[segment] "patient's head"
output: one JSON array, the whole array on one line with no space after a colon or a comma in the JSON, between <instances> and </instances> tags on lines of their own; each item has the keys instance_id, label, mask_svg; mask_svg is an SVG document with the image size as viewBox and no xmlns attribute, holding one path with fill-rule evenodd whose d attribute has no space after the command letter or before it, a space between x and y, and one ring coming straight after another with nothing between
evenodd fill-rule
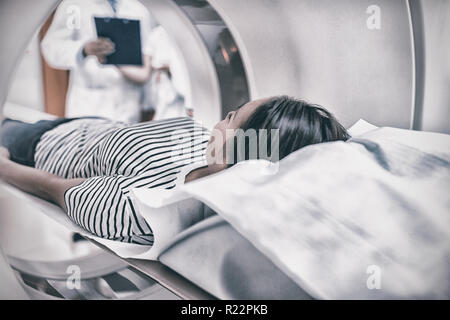
<instances>
[{"instance_id":1,"label":"patient's head","mask_svg":"<svg viewBox=\"0 0 450 320\"><path fill-rule=\"evenodd\" d=\"M262 139L268 140L269 149L275 133L279 142L276 146L278 152L276 160L280 160L289 154L307 145L340 140L346 140L350 137L346 130L329 111L320 106L285 96L278 96L269 98L252 101L231 112L220 122L214 128L212 137L208 146L209 153L216 159L220 158L214 153L218 150L225 150L224 141L228 143L233 140L235 149L232 160L226 155L228 165L242 160L260 158L261 144ZM247 143L243 143L243 157L238 157L239 151L235 148L239 148L238 135L245 133ZM252 144L247 142L256 135L256 153L252 151ZM222 135L223 139L217 139L218 135ZM226 159L224 154L221 159Z\"/></svg>"}]
</instances>

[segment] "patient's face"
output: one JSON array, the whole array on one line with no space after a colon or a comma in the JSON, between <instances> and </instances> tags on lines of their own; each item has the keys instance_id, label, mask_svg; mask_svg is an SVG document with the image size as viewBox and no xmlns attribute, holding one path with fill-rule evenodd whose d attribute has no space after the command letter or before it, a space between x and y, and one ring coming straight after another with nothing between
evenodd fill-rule
<instances>
[{"instance_id":1,"label":"patient's face","mask_svg":"<svg viewBox=\"0 0 450 320\"><path fill-rule=\"evenodd\" d=\"M224 145L228 136L228 139L235 131L243 126L249 118L256 110L260 106L272 98L266 98L262 99L251 101L245 104L236 110L228 113L226 117L221 121L215 125L210 139L208 143L208 148L207 152L215 156L215 152L218 150L223 150ZM217 135L222 136L217 139ZM207 161L211 164L209 160Z\"/></svg>"}]
</instances>

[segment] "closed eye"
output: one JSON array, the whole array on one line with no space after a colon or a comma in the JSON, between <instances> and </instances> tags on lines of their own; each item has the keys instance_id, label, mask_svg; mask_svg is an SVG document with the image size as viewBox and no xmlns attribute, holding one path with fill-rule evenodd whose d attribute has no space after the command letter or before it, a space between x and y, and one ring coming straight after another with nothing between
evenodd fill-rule
<instances>
[{"instance_id":1,"label":"closed eye","mask_svg":"<svg viewBox=\"0 0 450 320\"><path fill-rule=\"evenodd\" d=\"M238 107L237 107L235 111L232 111L228 113L226 117L227 121L229 121L236 116L236 115L239 111L239 110L242 106L246 104L247 103L244 103L242 104Z\"/></svg>"}]
</instances>

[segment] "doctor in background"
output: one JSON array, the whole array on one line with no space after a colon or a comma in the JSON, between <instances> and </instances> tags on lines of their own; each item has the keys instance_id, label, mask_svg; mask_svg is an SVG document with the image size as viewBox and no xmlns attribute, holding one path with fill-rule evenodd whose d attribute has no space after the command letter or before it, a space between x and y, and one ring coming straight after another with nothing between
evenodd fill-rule
<instances>
[{"instance_id":1,"label":"doctor in background","mask_svg":"<svg viewBox=\"0 0 450 320\"><path fill-rule=\"evenodd\" d=\"M69 92L66 101L66 117L91 116L100 116L116 120L130 122L139 122L143 97L143 86L151 76L151 47L149 41L149 34L151 30L151 17L145 6L136 0L63 0L56 11L52 23L41 44L42 53L48 64L54 68L70 70ZM105 17L113 17L140 20L143 61L143 66L124 66L104 65L105 57L113 52L115 44L106 38L97 38L94 20L94 16Z\"/></svg>"},{"instance_id":2,"label":"doctor in background","mask_svg":"<svg viewBox=\"0 0 450 320\"><path fill-rule=\"evenodd\" d=\"M155 113L154 120L191 115L192 117L193 108L192 108L190 84L187 70L183 59L178 48L162 26L156 26L150 34L150 40L152 51L152 73L151 80L146 87L145 106L154 110Z\"/></svg>"}]
</instances>

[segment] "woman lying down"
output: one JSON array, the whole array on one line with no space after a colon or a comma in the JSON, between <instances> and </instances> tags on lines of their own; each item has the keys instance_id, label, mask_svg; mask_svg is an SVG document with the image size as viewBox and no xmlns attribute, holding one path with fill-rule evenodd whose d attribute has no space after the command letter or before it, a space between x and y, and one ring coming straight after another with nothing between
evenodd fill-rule
<instances>
[{"instance_id":1,"label":"woman lying down","mask_svg":"<svg viewBox=\"0 0 450 320\"><path fill-rule=\"evenodd\" d=\"M128 195L131 188L158 188L173 189L180 185L223 170L233 164L229 159L223 159L225 153L215 152L225 148L224 142L231 132L253 129L257 135L265 130L278 129L279 148L278 153L279 160L298 149L311 144L347 139L348 135L343 126L324 108L283 96L252 101L231 112L214 127L214 132L223 134L224 139L218 139L217 134L211 135L199 124L189 118L177 118L134 124L129 124L91 117L44 120L31 124L5 118L0 129L0 179L34 195L59 205L76 224L99 237L136 244L151 245L153 241L152 230L145 220L137 213Z\"/></svg>"}]
</instances>

